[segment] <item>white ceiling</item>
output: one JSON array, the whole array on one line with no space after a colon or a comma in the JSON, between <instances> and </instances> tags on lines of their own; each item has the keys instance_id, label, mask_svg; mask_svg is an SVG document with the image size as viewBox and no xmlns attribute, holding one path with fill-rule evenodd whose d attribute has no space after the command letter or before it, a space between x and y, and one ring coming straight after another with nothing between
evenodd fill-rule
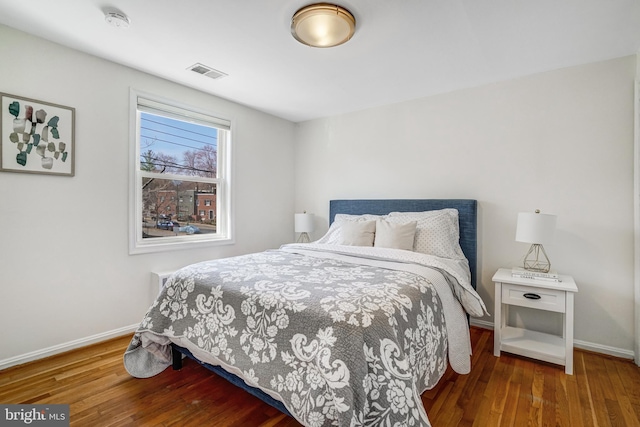
<instances>
[{"instance_id":1,"label":"white ceiling","mask_svg":"<svg viewBox=\"0 0 640 427\"><path fill-rule=\"evenodd\" d=\"M290 20L295 11L314 0L0 0L0 23L94 55L144 71L296 122L339 114L523 76L543 71L635 54L640 47L640 0L344 0L339 3L352 12L357 20L355 37L344 45L328 49L311 48L297 42L290 34ZM128 29L113 28L104 21L104 11L112 8L124 12L132 21ZM186 69L199 62L229 75L215 81Z\"/></svg>"}]
</instances>

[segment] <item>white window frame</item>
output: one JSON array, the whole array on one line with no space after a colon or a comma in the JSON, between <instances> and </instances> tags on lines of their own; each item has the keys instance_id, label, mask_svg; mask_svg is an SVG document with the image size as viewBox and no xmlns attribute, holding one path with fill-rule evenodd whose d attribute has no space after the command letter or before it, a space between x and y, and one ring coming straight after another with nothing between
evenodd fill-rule
<instances>
[{"instance_id":1,"label":"white window frame","mask_svg":"<svg viewBox=\"0 0 640 427\"><path fill-rule=\"evenodd\" d=\"M231 133L232 121L219 115L136 90L131 88L130 95L130 163L129 202L129 254L159 252L231 244L235 243L232 203L232 193L231 166L232 152ZM218 177L205 179L198 177L186 177L181 175L163 174L163 179L170 179L212 182L216 184L216 206L217 214L216 233L178 236L161 237L142 239L142 179L148 173L140 169L140 114L141 108L149 112L148 108L155 108L170 117L172 116L216 126L230 131L221 133L218 142Z\"/></svg>"}]
</instances>

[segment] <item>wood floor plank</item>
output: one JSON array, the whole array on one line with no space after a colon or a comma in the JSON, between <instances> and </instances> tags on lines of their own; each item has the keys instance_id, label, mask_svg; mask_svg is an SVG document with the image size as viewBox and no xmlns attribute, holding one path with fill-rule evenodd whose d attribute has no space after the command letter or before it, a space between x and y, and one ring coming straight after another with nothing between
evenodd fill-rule
<instances>
[{"instance_id":1,"label":"wood floor plank","mask_svg":"<svg viewBox=\"0 0 640 427\"><path fill-rule=\"evenodd\" d=\"M529 415L530 409L533 404L533 395L532 391L533 385L533 367L529 361L519 358L516 361L516 366L519 366L522 371L522 376L520 386L521 391L516 404L517 405L514 425L519 426L528 425ZM509 357L509 356L502 354L501 358Z\"/></svg>"},{"instance_id":2,"label":"wood floor plank","mask_svg":"<svg viewBox=\"0 0 640 427\"><path fill-rule=\"evenodd\" d=\"M620 412L625 425L628 426L636 425L640 426L640 418L637 417L633 406L630 397L620 391L625 389L624 385L617 368L618 364L616 360L610 359L605 359L605 365L608 376L615 394L615 398L620 408Z\"/></svg>"},{"instance_id":3,"label":"wood floor plank","mask_svg":"<svg viewBox=\"0 0 640 427\"><path fill-rule=\"evenodd\" d=\"M516 364L514 359L507 358L503 361L511 366L511 375L508 379L508 389L501 419L500 426L509 427L516 425L515 421L518 397L521 393L522 369L518 364Z\"/></svg>"},{"instance_id":4,"label":"wood floor plank","mask_svg":"<svg viewBox=\"0 0 640 427\"><path fill-rule=\"evenodd\" d=\"M603 365L603 358L587 352L584 356L585 363L590 367L587 377L587 380L593 403L593 410L599 427L611 427L610 417L607 408L606 401L608 400L607 396L613 396L607 389L609 388L607 383L606 378L602 378L604 372Z\"/></svg>"},{"instance_id":5,"label":"wood floor plank","mask_svg":"<svg viewBox=\"0 0 640 427\"><path fill-rule=\"evenodd\" d=\"M589 421L589 415L588 411L585 411L583 406L581 406L580 393L579 387L577 381L567 382L567 389L566 400L568 404L568 415L571 422L570 426L581 427L586 427L593 425ZM558 410L562 410L561 406Z\"/></svg>"},{"instance_id":6,"label":"wood floor plank","mask_svg":"<svg viewBox=\"0 0 640 427\"><path fill-rule=\"evenodd\" d=\"M542 425L557 425L557 412L556 383L556 379L555 370L558 368L546 365L544 371L544 386L542 394L542 414L541 421Z\"/></svg>"},{"instance_id":7,"label":"wood floor plank","mask_svg":"<svg viewBox=\"0 0 640 427\"><path fill-rule=\"evenodd\" d=\"M569 384L573 378L572 374L563 376L553 376L556 383L555 390L555 394L554 398L556 403L555 407L556 427L573 427L572 419L570 413L571 410L570 405L568 388L569 390ZM581 424L581 419L577 418L576 426Z\"/></svg>"},{"instance_id":8,"label":"wood floor plank","mask_svg":"<svg viewBox=\"0 0 640 427\"><path fill-rule=\"evenodd\" d=\"M484 397L488 399L487 406L488 415L478 413L477 421L481 419L486 421L487 424L496 426L500 425L507 397L511 384L510 380L513 370L509 363L499 363L493 371L487 387L484 392Z\"/></svg>"},{"instance_id":9,"label":"wood floor plank","mask_svg":"<svg viewBox=\"0 0 640 427\"><path fill-rule=\"evenodd\" d=\"M122 337L56 356L0 371L0 403L66 403L70 405L72 426L119 427L185 427L210 425L223 426L297 427L298 422L191 361L187 362L181 371L167 370L149 379L133 379L123 368L122 357L131 337ZM470 328L473 352L471 374L459 376L449 368L436 386L421 396L433 427L492 426L568 426L573 427L640 426L640 369L630 361L578 350L574 353L574 375L565 375L563 367L503 353L498 359L493 354L493 334L490 330Z\"/></svg>"}]
</instances>

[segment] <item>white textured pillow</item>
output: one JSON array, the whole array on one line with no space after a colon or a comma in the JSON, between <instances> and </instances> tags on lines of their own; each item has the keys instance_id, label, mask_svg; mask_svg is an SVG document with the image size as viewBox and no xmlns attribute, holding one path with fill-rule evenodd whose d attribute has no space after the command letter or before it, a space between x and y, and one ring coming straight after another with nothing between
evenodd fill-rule
<instances>
[{"instance_id":1,"label":"white textured pillow","mask_svg":"<svg viewBox=\"0 0 640 427\"><path fill-rule=\"evenodd\" d=\"M378 219L384 218L383 216L370 214L358 215L340 214L336 214L334 220L326 234L315 243L324 244L341 244L342 234L342 225L347 222L374 221Z\"/></svg>"},{"instance_id":2,"label":"white textured pillow","mask_svg":"<svg viewBox=\"0 0 640 427\"><path fill-rule=\"evenodd\" d=\"M377 220L374 244L375 247L392 248L413 251L414 244L414 240L416 232L417 221L413 221L406 223L394 223L383 220Z\"/></svg>"},{"instance_id":3,"label":"white textured pillow","mask_svg":"<svg viewBox=\"0 0 640 427\"><path fill-rule=\"evenodd\" d=\"M334 220L337 221L367 221L381 219L386 217L382 215L364 214L358 215L344 214L336 214Z\"/></svg>"},{"instance_id":4,"label":"white textured pillow","mask_svg":"<svg viewBox=\"0 0 640 427\"><path fill-rule=\"evenodd\" d=\"M417 221L416 233L414 243L414 251L444 258L455 259L464 259L465 257L459 243L459 230L458 213L457 209L443 209L423 212L392 212L387 217L387 221L394 223L405 223L413 221Z\"/></svg>"},{"instance_id":5,"label":"white textured pillow","mask_svg":"<svg viewBox=\"0 0 640 427\"><path fill-rule=\"evenodd\" d=\"M370 220L372 221L346 221L342 223L341 230L341 239L340 244L354 246L373 246L376 229L376 221Z\"/></svg>"}]
</instances>

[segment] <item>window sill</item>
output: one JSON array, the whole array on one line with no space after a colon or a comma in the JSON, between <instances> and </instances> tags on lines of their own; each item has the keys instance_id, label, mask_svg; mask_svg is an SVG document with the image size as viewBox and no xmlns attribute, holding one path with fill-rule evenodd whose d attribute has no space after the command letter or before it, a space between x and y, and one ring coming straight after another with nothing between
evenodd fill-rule
<instances>
[{"instance_id":1,"label":"window sill","mask_svg":"<svg viewBox=\"0 0 640 427\"><path fill-rule=\"evenodd\" d=\"M129 253L130 255L165 252L180 250L229 245L234 244L235 240L232 238L223 238L194 240L192 236L185 236L185 238L173 237L166 239L161 238L151 239L155 242L149 242L145 241L141 242L130 242Z\"/></svg>"}]
</instances>

